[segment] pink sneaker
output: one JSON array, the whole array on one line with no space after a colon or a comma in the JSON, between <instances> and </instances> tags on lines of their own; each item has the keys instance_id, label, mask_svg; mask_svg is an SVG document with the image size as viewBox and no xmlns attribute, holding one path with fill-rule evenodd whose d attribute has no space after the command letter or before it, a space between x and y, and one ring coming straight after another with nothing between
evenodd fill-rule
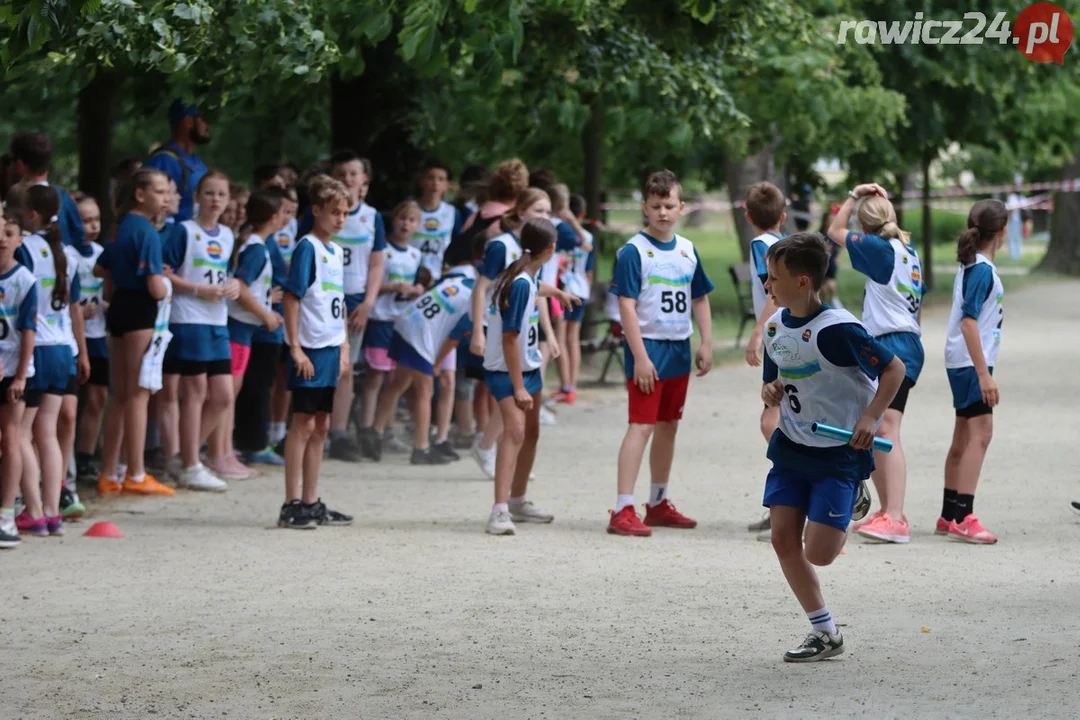
<instances>
[{"instance_id":1,"label":"pink sneaker","mask_svg":"<svg viewBox=\"0 0 1080 720\"><path fill-rule=\"evenodd\" d=\"M862 520L852 524L850 530L857 532L862 528L870 524L885 514L880 510L872 513Z\"/></svg>"},{"instance_id":2,"label":"pink sneaker","mask_svg":"<svg viewBox=\"0 0 1080 720\"><path fill-rule=\"evenodd\" d=\"M207 458L204 464L211 472L220 478L226 480L243 480L251 477L248 470L242 466L239 470L229 463L229 457L222 457L220 458Z\"/></svg>"},{"instance_id":3,"label":"pink sneaker","mask_svg":"<svg viewBox=\"0 0 1080 720\"><path fill-rule=\"evenodd\" d=\"M951 523L952 522L941 517L936 519L935 535L948 535Z\"/></svg>"},{"instance_id":4,"label":"pink sneaker","mask_svg":"<svg viewBox=\"0 0 1080 720\"><path fill-rule=\"evenodd\" d=\"M908 526L906 519L896 520L884 513L880 513L875 519L859 528L856 532L863 537L874 540L891 543L908 543L910 539Z\"/></svg>"},{"instance_id":5,"label":"pink sneaker","mask_svg":"<svg viewBox=\"0 0 1080 720\"><path fill-rule=\"evenodd\" d=\"M235 453L227 456L226 460L230 467L238 473L247 473L247 479L258 477L262 474L259 471L244 464Z\"/></svg>"},{"instance_id":6,"label":"pink sneaker","mask_svg":"<svg viewBox=\"0 0 1080 720\"><path fill-rule=\"evenodd\" d=\"M977 517L973 514L969 514L961 523L952 522L949 527L949 537L958 540L974 544L995 544L998 539L982 526Z\"/></svg>"}]
</instances>

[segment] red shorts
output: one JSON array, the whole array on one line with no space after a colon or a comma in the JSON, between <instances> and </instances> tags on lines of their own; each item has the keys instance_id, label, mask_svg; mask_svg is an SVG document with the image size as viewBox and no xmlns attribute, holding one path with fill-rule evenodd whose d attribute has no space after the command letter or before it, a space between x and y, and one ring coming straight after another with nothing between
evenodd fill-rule
<instances>
[{"instance_id":1,"label":"red shorts","mask_svg":"<svg viewBox=\"0 0 1080 720\"><path fill-rule=\"evenodd\" d=\"M632 379L627 381L629 396L629 423L654 424L658 422L669 422L681 420L688 389L689 374L681 376L657 381L651 394L645 394L635 385Z\"/></svg>"}]
</instances>

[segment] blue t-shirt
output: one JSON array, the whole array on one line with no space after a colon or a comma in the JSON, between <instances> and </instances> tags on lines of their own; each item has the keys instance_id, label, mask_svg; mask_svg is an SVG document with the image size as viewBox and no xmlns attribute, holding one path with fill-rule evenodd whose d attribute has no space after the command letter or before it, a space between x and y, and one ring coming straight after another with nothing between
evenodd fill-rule
<instances>
[{"instance_id":1,"label":"blue t-shirt","mask_svg":"<svg viewBox=\"0 0 1080 720\"><path fill-rule=\"evenodd\" d=\"M853 268L879 284L887 284L891 280L895 265L895 251L889 240L870 234L865 235L854 232L849 232L846 237L846 245Z\"/></svg>"},{"instance_id":2,"label":"blue t-shirt","mask_svg":"<svg viewBox=\"0 0 1080 720\"><path fill-rule=\"evenodd\" d=\"M529 280L519 277L513 281L510 287L507 307L501 310L502 328L504 333L512 331L521 332L528 319L530 309L528 306L531 293L531 284Z\"/></svg>"},{"instance_id":3,"label":"blue t-shirt","mask_svg":"<svg viewBox=\"0 0 1080 720\"><path fill-rule=\"evenodd\" d=\"M37 286L35 281L20 304L16 314L15 331L30 330L36 331L36 318L38 309L37 300ZM8 271L0 276L0 283L6 280L19 270L19 265L24 263L18 262ZM0 286L0 294L4 287Z\"/></svg>"},{"instance_id":4,"label":"blue t-shirt","mask_svg":"<svg viewBox=\"0 0 1080 720\"><path fill-rule=\"evenodd\" d=\"M644 338L643 342L648 356L654 365L660 380L689 375L692 366L690 340L659 340ZM641 265L640 254L634 245L626 245L618 252L615 269L610 291L617 296L637 299L641 291ZM691 298L696 299L709 294L715 287L706 274L695 248L696 267L691 282ZM634 359L628 344L624 343L624 363L627 379L634 379ZM662 242L642 233L659 250L668 251L676 249L676 240Z\"/></svg>"},{"instance_id":5,"label":"blue t-shirt","mask_svg":"<svg viewBox=\"0 0 1080 720\"><path fill-rule=\"evenodd\" d=\"M177 213L173 217L176 222L192 219L194 215L194 200L195 190L200 180L207 172L207 167L197 155L188 155L175 141L170 140L144 162L144 166L160 170L174 181L180 194L180 200ZM185 167L186 171L186 187L184 183Z\"/></svg>"},{"instance_id":6,"label":"blue t-shirt","mask_svg":"<svg viewBox=\"0 0 1080 720\"><path fill-rule=\"evenodd\" d=\"M243 250L237 259L234 275L236 279L240 280L250 287L262 272L269 260L266 243L253 245Z\"/></svg>"},{"instance_id":7,"label":"blue t-shirt","mask_svg":"<svg viewBox=\"0 0 1080 720\"><path fill-rule=\"evenodd\" d=\"M764 284L768 279L767 258L769 247L765 242L756 239L751 242L750 251L753 268L755 273ZM771 232L766 234L768 234L778 239L783 239L784 236Z\"/></svg>"},{"instance_id":8,"label":"blue t-shirt","mask_svg":"<svg viewBox=\"0 0 1080 720\"><path fill-rule=\"evenodd\" d=\"M466 345L471 342L472 328L472 321L469 313L467 313L460 318L458 322L451 331L448 338L457 342Z\"/></svg>"},{"instance_id":9,"label":"blue t-shirt","mask_svg":"<svg viewBox=\"0 0 1080 720\"><path fill-rule=\"evenodd\" d=\"M114 287L119 290L129 290L146 291L146 276L162 274L162 240L157 230L146 217L130 212L121 221L114 241L108 245L98 260L98 264L110 271Z\"/></svg>"},{"instance_id":10,"label":"blue t-shirt","mask_svg":"<svg viewBox=\"0 0 1080 720\"><path fill-rule=\"evenodd\" d=\"M567 252L573 250L581 245L581 241L571 226L564 222L556 226L557 237L556 240L556 250L560 252Z\"/></svg>"},{"instance_id":11,"label":"blue t-shirt","mask_svg":"<svg viewBox=\"0 0 1080 720\"><path fill-rule=\"evenodd\" d=\"M978 319L983 305L990 296L994 284L992 267L986 263L979 263L965 269L962 280L962 303L961 308L963 317Z\"/></svg>"},{"instance_id":12,"label":"blue t-shirt","mask_svg":"<svg viewBox=\"0 0 1080 720\"><path fill-rule=\"evenodd\" d=\"M85 232L77 206L70 194L61 188L53 185L60 198L59 223L64 244L78 248L89 247L85 242Z\"/></svg>"},{"instance_id":13,"label":"blue t-shirt","mask_svg":"<svg viewBox=\"0 0 1080 720\"><path fill-rule=\"evenodd\" d=\"M502 242L495 243L490 241L485 248L483 258L480 267L480 272L483 277L493 280L504 270L508 267L506 263L506 244ZM520 242L516 234L509 233L516 241Z\"/></svg>"},{"instance_id":14,"label":"blue t-shirt","mask_svg":"<svg viewBox=\"0 0 1080 720\"><path fill-rule=\"evenodd\" d=\"M267 238L264 243L267 249L267 256L272 268L272 286L284 288L288 279L288 267L278 245L271 238ZM252 343L284 344L284 329L283 325L279 325L278 329L271 333L262 326L256 330L252 338ZM273 304L272 309L279 314L283 314L282 304Z\"/></svg>"},{"instance_id":15,"label":"blue t-shirt","mask_svg":"<svg viewBox=\"0 0 1080 720\"><path fill-rule=\"evenodd\" d=\"M804 477L828 477L856 481L866 479L874 469L872 450L858 450L848 445L832 447L810 447L796 443L777 429L770 440L767 456L777 468L786 470ZM827 361L839 367L857 367L869 378L878 379L885 368L892 362L894 355L858 323L844 323L820 329L817 338L818 348ZM792 316L787 308L782 311L781 320L786 328L798 328L805 325L830 306L824 304L811 316L802 318ZM766 353L763 364L763 383L770 383L779 377L778 367Z\"/></svg>"}]
</instances>

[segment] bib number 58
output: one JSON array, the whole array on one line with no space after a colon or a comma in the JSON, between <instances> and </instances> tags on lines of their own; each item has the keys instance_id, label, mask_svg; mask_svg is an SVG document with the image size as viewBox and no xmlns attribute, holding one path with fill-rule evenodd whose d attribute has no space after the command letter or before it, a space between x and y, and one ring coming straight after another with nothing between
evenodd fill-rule
<instances>
[{"instance_id":1,"label":"bib number 58","mask_svg":"<svg viewBox=\"0 0 1080 720\"><path fill-rule=\"evenodd\" d=\"M684 313L687 311L687 294L683 291L661 291L661 312L668 314L675 312Z\"/></svg>"}]
</instances>

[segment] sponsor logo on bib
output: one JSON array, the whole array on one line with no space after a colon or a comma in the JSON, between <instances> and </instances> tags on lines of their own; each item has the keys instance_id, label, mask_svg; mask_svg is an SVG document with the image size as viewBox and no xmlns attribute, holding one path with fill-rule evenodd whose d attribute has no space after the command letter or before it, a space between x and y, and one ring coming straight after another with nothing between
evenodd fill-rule
<instances>
[{"instance_id":1,"label":"sponsor logo on bib","mask_svg":"<svg viewBox=\"0 0 1080 720\"><path fill-rule=\"evenodd\" d=\"M212 259L217 260L221 259L223 255L223 249L220 243L214 240L210 240L206 246L207 255Z\"/></svg>"},{"instance_id":2,"label":"sponsor logo on bib","mask_svg":"<svg viewBox=\"0 0 1080 720\"><path fill-rule=\"evenodd\" d=\"M809 328L803 332L802 337L803 341L808 343L812 336L812 332Z\"/></svg>"},{"instance_id":3,"label":"sponsor logo on bib","mask_svg":"<svg viewBox=\"0 0 1080 720\"><path fill-rule=\"evenodd\" d=\"M439 229L439 221L435 218L428 218L423 225L424 229L430 231L434 231Z\"/></svg>"},{"instance_id":4,"label":"sponsor logo on bib","mask_svg":"<svg viewBox=\"0 0 1080 720\"><path fill-rule=\"evenodd\" d=\"M770 337L775 337L777 329L776 323L769 323L767 330L767 335Z\"/></svg>"}]
</instances>

